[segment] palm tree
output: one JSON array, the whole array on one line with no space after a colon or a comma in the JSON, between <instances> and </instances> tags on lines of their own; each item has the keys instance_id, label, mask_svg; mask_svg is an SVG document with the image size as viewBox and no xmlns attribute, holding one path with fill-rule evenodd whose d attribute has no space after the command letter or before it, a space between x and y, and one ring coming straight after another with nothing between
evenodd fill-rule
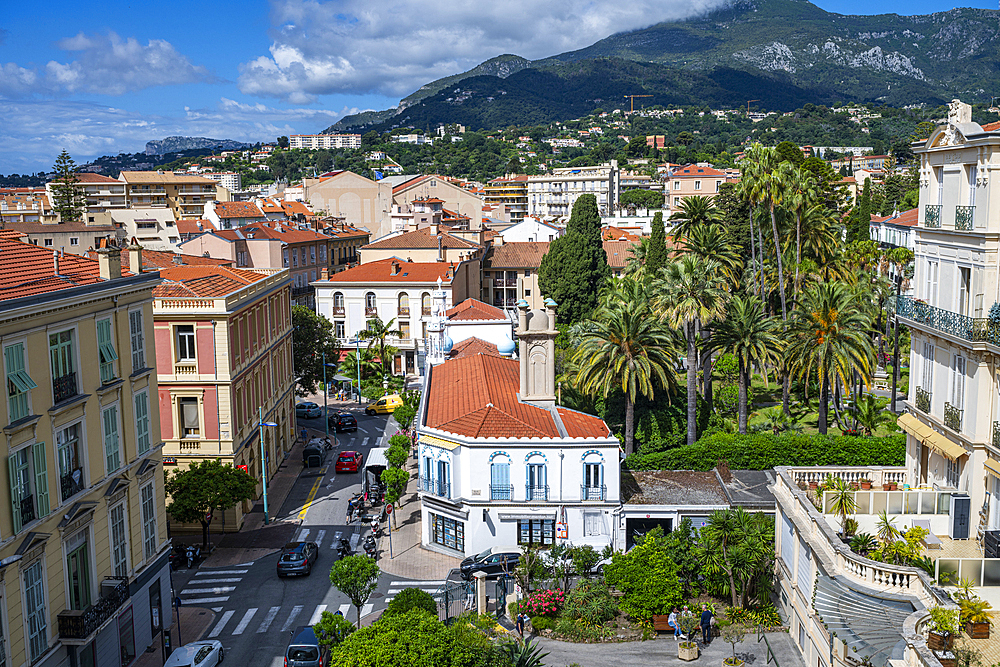
<instances>
[{"instance_id":1,"label":"palm tree","mask_svg":"<svg viewBox=\"0 0 1000 667\"><path fill-rule=\"evenodd\" d=\"M680 209L670 216L670 221L677 221L672 231L672 238L675 244L682 238L689 236L692 231L699 226L717 222L718 216L712 197L689 196L682 199L680 205Z\"/></svg>"},{"instance_id":2,"label":"palm tree","mask_svg":"<svg viewBox=\"0 0 1000 667\"><path fill-rule=\"evenodd\" d=\"M818 283L802 294L789 324L788 333L790 342L786 350L785 360L791 373L807 379L816 374L820 389L819 414L819 433L827 433L827 407L831 381L836 380L843 386L850 386L856 371L866 380L871 374L874 351L867 333L871 326L871 321L844 282Z\"/></svg>"},{"instance_id":3,"label":"palm tree","mask_svg":"<svg viewBox=\"0 0 1000 667\"><path fill-rule=\"evenodd\" d=\"M366 379L381 370L381 364L375 360L375 353L370 349L364 348L360 350L360 357L357 350L352 350L346 354L337 372L352 379L358 377L358 367L360 363L360 374L362 379Z\"/></svg>"},{"instance_id":4,"label":"palm tree","mask_svg":"<svg viewBox=\"0 0 1000 667\"><path fill-rule=\"evenodd\" d=\"M737 358L739 395L738 414L739 433L743 434L747 433L748 403L748 392L753 366L763 369L768 363L777 362L783 344L778 334L780 328L778 322L773 318L765 315L763 304L756 296L744 296L736 295L727 305L726 317L713 330L713 347L732 354Z\"/></svg>"},{"instance_id":5,"label":"palm tree","mask_svg":"<svg viewBox=\"0 0 1000 667\"><path fill-rule=\"evenodd\" d=\"M865 435L870 436L882 426L895 422L895 415L885 409L890 400L883 398L879 398L871 394L864 394L855 401L851 409L852 416L858 427Z\"/></svg>"},{"instance_id":6,"label":"palm tree","mask_svg":"<svg viewBox=\"0 0 1000 667\"><path fill-rule=\"evenodd\" d=\"M796 221L795 246L796 250L795 255L796 266L793 286L794 294L797 298L799 286L799 266L801 262L801 236L802 220L805 214L814 204L818 196L816 180L809 171L794 168L790 184L791 188L788 198L789 208Z\"/></svg>"},{"instance_id":7,"label":"palm tree","mask_svg":"<svg viewBox=\"0 0 1000 667\"><path fill-rule=\"evenodd\" d=\"M382 367L383 382L390 374L390 360L394 355L388 353L394 348L386 342L389 336L402 337L402 332L393 328L396 322L396 318L392 318L388 322L384 322L377 315L367 321L368 328L358 332L358 338L369 341L368 348L377 351Z\"/></svg>"},{"instance_id":8,"label":"palm tree","mask_svg":"<svg viewBox=\"0 0 1000 667\"><path fill-rule=\"evenodd\" d=\"M837 515L841 518L841 524L845 538L847 534L846 528L848 516L855 513L857 509L855 490L841 478L837 477L834 481L832 489L827 489L833 493L831 498L830 511Z\"/></svg>"},{"instance_id":9,"label":"palm tree","mask_svg":"<svg viewBox=\"0 0 1000 667\"><path fill-rule=\"evenodd\" d=\"M625 274L632 275L642 276L649 245L649 237L643 237L639 243L634 243L629 247L628 251L630 255L626 260Z\"/></svg>"},{"instance_id":10,"label":"palm tree","mask_svg":"<svg viewBox=\"0 0 1000 667\"><path fill-rule=\"evenodd\" d=\"M665 388L676 383L674 372L676 355L671 332L658 318L652 316L647 296L641 282L625 277L607 291L593 319L580 337L577 349L572 359L577 366L576 388L591 395L600 394L606 398L613 389L620 388L624 393L626 404L625 429L625 454L634 452L634 408L637 392L650 399L654 397L655 384Z\"/></svg>"},{"instance_id":11,"label":"palm tree","mask_svg":"<svg viewBox=\"0 0 1000 667\"><path fill-rule=\"evenodd\" d=\"M876 529L878 539L884 546L896 540L900 535L900 530L895 526L893 518L889 517L886 510L882 510L877 516Z\"/></svg>"},{"instance_id":12,"label":"palm tree","mask_svg":"<svg viewBox=\"0 0 1000 667\"><path fill-rule=\"evenodd\" d=\"M687 344L687 381L688 403L687 445L693 444L697 438L696 413L697 348L696 344L698 328L722 317L725 312L725 304L728 295L719 263L713 260L702 260L692 255L686 255L665 267L663 278L654 285L655 305L665 319L673 326L683 328Z\"/></svg>"},{"instance_id":13,"label":"palm tree","mask_svg":"<svg viewBox=\"0 0 1000 667\"><path fill-rule=\"evenodd\" d=\"M752 205L766 208L770 214L777 267L778 283L782 308L782 319L787 321L787 311L783 276L784 275L777 220L778 210L787 196L793 177L793 166L788 162L782 162L775 148L753 145L747 152L747 158L756 161L759 170L751 179L743 178L746 183L744 190Z\"/></svg>"},{"instance_id":14,"label":"palm tree","mask_svg":"<svg viewBox=\"0 0 1000 667\"><path fill-rule=\"evenodd\" d=\"M742 271L742 261L728 232L720 224L704 224L693 228L682 241L683 252L694 255L703 260L713 259L718 262L723 273L731 285L737 285Z\"/></svg>"}]
</instances>

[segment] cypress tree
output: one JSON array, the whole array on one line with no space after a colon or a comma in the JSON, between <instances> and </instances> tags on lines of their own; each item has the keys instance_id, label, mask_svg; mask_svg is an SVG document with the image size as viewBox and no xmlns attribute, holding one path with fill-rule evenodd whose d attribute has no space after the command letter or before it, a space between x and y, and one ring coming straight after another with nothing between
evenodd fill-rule
<instances>
[{"instance_id":1,"label":"cypress tree","mask_svg":"<svg viewBox=\"0 0 1000 667\"><path fill-rule=\"evenodd\" d=\"M657 212L654 217L652 222L650 239L645 261L646 276L653 279L659 275L659 270L667 264L668 260L668 253L666 247L666 242L665 231L662 212Z\"/></svg>"},{"instance_id":2,"label":"cypress tree","mask_svg":"<svg viewBox=\"0 0 1000 667\"><path fill-rule=\"evenodd\" d=\"M870 179L866 178L864 184L862 195L852 216L851 226L848 241L866 241L870 239L871 205L871 188Z\"/></svg>"},{"instance_id":3,"label":"cypress tree","mask_svg":"<svg viewBox=\"0 0 1000 667\"><path fill-rule=\"evenodd\" d=\"M599 291L604 281L610 274L601 236L601 222L595 194L584 194L579 197L574 205L565 235L552 241L539 267L539 285L543 295L558 302L558 315L560 322L570 324L588 317L597 305Z\"/></svg>"}]
</instances>

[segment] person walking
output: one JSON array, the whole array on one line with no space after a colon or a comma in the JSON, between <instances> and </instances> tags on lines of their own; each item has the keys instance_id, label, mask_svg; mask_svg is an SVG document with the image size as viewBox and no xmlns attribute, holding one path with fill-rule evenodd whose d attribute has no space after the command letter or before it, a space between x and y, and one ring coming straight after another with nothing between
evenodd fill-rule
<instances>
[{"instance_id":1,"label":"person walking","mask_svg":"<svg viewBox=\"0 0 1000 667\"><path fill-rule=\"evenodd\" d=\"M713 615L707 604L703 604L700 620L700 624L703 635L703 642L706 647L710 644L712 636L712 625Z\"/></svg>"},{"instance_id":2,"label":"person walking","mask_svg":"<svg viewBox=\"0 0 1000 667\"><path fill-rule=\"evenodd\" d=\"M671 612L668 617L668 626L674 629L674 639L677 640L681 636L681 632L679 627L678 618L678 609L674 606Z\"/></svg>"},{"instance_id":3,"label":"person walking","mask_svg":"<svg viewBox=\"0 0 1000 667\"><path fill-rule=\"evenodd\" d=\"M525 619L525 614L522 612L517 615L516 620L516 629L522 639L523 639L524 635Z\"/></svg>"}]
</instances>

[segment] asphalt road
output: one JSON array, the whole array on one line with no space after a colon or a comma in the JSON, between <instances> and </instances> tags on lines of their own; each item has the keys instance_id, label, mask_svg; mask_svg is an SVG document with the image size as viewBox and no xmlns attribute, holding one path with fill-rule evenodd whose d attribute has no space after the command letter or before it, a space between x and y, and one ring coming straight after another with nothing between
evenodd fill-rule
<instances>
[{"instance_id":1,"label":"asphalt road","mask_svg":"<svg viewBox=\"0 0 1000 667\"><path fill-rule=\"evenodd\" d=\"M225 647L225 663L247 667L281 667L287 642L295 628L317 622L322 611L341 612L353 622L357 623L357 611L346 597L329 583L328 572L337 557L336 548L338 532L352 540L356 553L364 553L361 543L370 530L356 518L351 526L346 524L347 501L361 489L361 473L334 474L337 451L328 452L325 473L318 468L304 469L276 517L301 517L302 523L296 538L317 542L321 553L314 569L309 576L278 578L275 572L278 555L273 554L251 563L226 568L179 570L173 573L174 589L184 603L214 609L217 619L204 637L219 639ZM338 434L338 449L361 451L367 461L370 448L384 445L387 416L367 416L357 409L352 410L358 421L358 431ZM433 593L442 582L413 582L383 573L376 591L362 610L362 616L384 608L393 595L402 587L415 585ZM297 426L323 430L323 419L300 420ZM186 643L194 638L180 637Z\"/></svg>"}]
</instances>

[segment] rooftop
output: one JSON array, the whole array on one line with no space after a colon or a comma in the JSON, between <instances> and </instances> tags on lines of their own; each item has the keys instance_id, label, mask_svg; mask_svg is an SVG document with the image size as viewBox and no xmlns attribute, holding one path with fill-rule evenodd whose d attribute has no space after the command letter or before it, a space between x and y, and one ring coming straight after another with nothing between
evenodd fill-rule
<instances>
[{"instance_id":1,"label":"rooftop","mask_svg":"<svg viewBox=\"0 0 1000 667\"><path fill-rule=\"evenodd\" d=\"M510 318L500 309L473 298L469 298L445 312L450 322L473 321L497 321L510 322Z\"/></svg>"},{"instance_id":2,"label":"rooftop","mask_svg":"<svg viewBox=\"0 0 1000 667\"><path fill-rule=\"evenodd\" d=\"M420 229L403 233L376 241L363 247L363 249L429 249L438 247L438 239L440 238L443 246L449 248L467 248L472 249L481 247L477 244L439 229L438 235L431 234L431 227L425 227Z\"/></svg>"},{"instance_id":3,"label":"rooftop","mask_svg":"<svg viewBox=\"0 0 1000 667\"><path fill-rule=\"evenodd\" d=\"M101 283L98 262L78 255L67 254L14 240L0 239L0 300L35 296L78 286Z\"/></svg>"},{"instance_id":4,"label":"rooftop","mask_svg":"<svg viewBox=\"0 0 1000 667\"><path fill-rule=\"evenodd\" d=\"M454 345L452 349L449 353L449 358L455 359L473 356L478 354L482 354L500 357L497 346L493 344L476 337L471 337Z\"/></svg>"},{"instance_id":5,"label":"rooftop","mask_svg":"<svg viewBox=\"0 0 1000 667\"><path fill-rule=\"evenodd\" d=\"M219 266L174 266L160 270L160 277L164 281L153 290L154 298L217 298L226 296L246 286L258 281L266 280L269 276L261 273Z\"/></svg>"},{"instance_id":6,"label":"rooftop","mask_svg":"<svg viewBox=\"0 0 1000 667\"><path fill-rule=\"evenodd\" d=\"M719 479L714 471L696 471L662 470L632 471L622 470L621 491L623 502L627 505L729 506L730 502Z\"/></svg>"},{"instance_id":7,"label":"rooftop","mask_svg":"<svg viewBox=\"0 0 1000 667\"><path fill-rule=\"evenodd\" d=\"M549 242L508 242L498 247L494 245L487 258L485 268L539 268L542 258L547 252L549 248Z\"/></svg>"},{"instance_id":8,"label":"rooftop","mask_svg":"<svg viewBox=\"0 0 1000 667\"><path fill-rule=\"evenodd\" d=\"M879 216L872 216L872 223L878 223L909 227L917 226L919 209L915 208L897 214L883 217Z\"/></svg>"},{"instance_id":9,"label":"rooftop","mask_svg":"<svg viewBox=\"0 0 1000 667\"><path fill-rule=\"evenodd\" d=\"M701 167L695 164L690 164L676 170L670 174L670 178L685 177L726 177L725 172L709 167Z\"/></svg>"},{"instance_id":10,"label":"rooftop","mask_svg":"<svg viewBox=\"0 0 1000 667\"><path fill-rule=\"evenodd\" d=\"M164 171L120 171L119 181L124 181L131 184L146 183L193 184L199 184L215 186L215 181L198 175L180 172Z\"/></svg>"},{"instance_id":11,"label":"rooftop","mask_svg":"<svg viewBox=\"0 0 1000 667\"><path fill-rule=\"evenodd\" d=\"M251 202L220 202L215 204L215 213L221 218L261 218L265 216L257 205Z\"/></svg>"},{"instance_id":12,"label":"rooftop","mask_svg":"<svg viewBox=\"0 0 1000 667\"><path fill-rule=\"evenodd\" d=\"M635 244L631 241L609 240L604 240L603 245L607 258L608 265L613 269L623 269L627 264L628 259L632 257L630 250Z\"/></svg>"},{"instance_id":13,"label":"rooftop","mask_svg":"<svg viewBox=\"0 0 1000 667\"><path fill-rule=\"evenodd\" d=\"M453 278L448 274L455 268L453 264L442 262L409 262L393 258L388 258L381 260L359 265L334 274L326 281L316 281L325 284L360 283L434 283L440 278L444 285L450 286ZM398 267L394 275L393 270L394 264Z\"/></svg>"}]
</instances>

